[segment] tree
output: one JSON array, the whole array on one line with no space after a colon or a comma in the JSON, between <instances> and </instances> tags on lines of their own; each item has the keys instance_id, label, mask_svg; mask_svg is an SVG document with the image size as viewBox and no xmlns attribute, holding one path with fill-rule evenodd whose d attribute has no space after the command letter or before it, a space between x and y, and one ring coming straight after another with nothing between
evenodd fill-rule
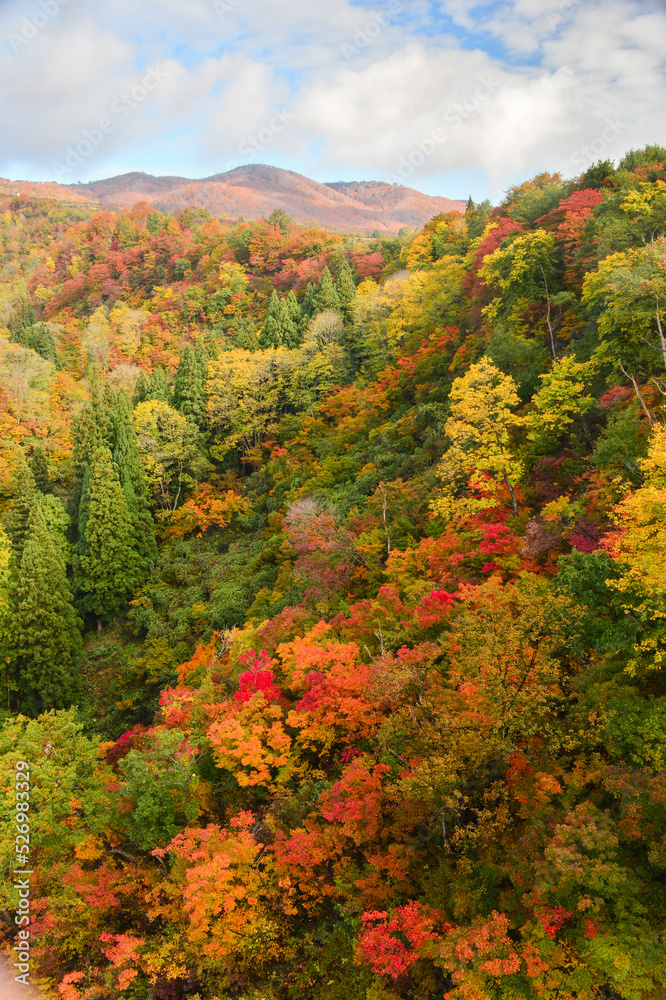
<instances>
[{"instance_id":1,"label":"tree","mask_svg":"<svg viewBox=\"0 0 666 1000\"><path fill-rule=\"evenodd\" d=\"M72 596L67 578L64 550L64 536L55 534L50 525L49 509L51 501L59 505L63 519L65 515L59 500L37 494L31 506L28 533L21 557L18 578L11 591L10 603L12 626L7 658L12 666L21 704L36 714L46 709L67 707L74 697L78 662L82 647L79 620L74 610Z\"/></svg>"},{"instance_id":2,"label":"tree","mask_svg":"<svg viewBox=\"0 0 666 1000\"><path fill-rule=\"evenodd\" d=\"M263 348L283 346L289 348L296 348L300 341L300 321L296 318L300 310L294 296L292 303L287 299L280 299L274 288L269 303L267 314L260 336L260 343Z\"/></svg>"},{"instance_id":3,"label":"tree","mask_svg":"<svg viewBox=\"0 0 666 1000\"><path fill-rule=\"evenodd\" d=\"M632 383L638 399L651 422L653 418L648 410L639 387L637 375L652 379L662 392L666 392L666 335L661 313L666 299L666 238L661 237L646 246L611 255L600 261L597 271L588 273L584 278L583 302L596 311L599 342L597 354L602 360L612 362Z\"/></svg>"},{"instance_id":4,"label":"tree","mask_svg":"<svg viewBox=\"0 0 666 1000\"><path fill-rule=\"evenodd\" d=\"M341 305L339 296L333 281L331 273L328 267L325 267L319 281L312 299L312 310L313 314L330 309L339 310Z\"/></svg>"},{"instance_id":5,"label":"tree","mask_svg":"<svg viewBox=\"0 0 666 1000\"><path fill-rule=\"evenodd\" d=\"M182 351L174 382L173 405L180 412L191 422L201 427L204 421L206 404L205 393L205 361L197 355L191 345L187 344Z\"/></svg>"},{"instance_id":6,"label":"tree","mask_svg":"<svg viewBox=\"0 0 666 1000\"><path fill-rule=\"evenodd\" d=\"M59 368L59 360L52 331L49 324L41 322L25 328L22 328L11 336L12 342L19 344L34 351L43 358L53 364L55 368Z\"/></svg>"},{"instance_id":7,"label":"tree","mask_svg":"<svg viewBox=\"0 0 666 1000\"><path fill-rule=\"evenodd\" d=\"M18 336L25 330L31 327L36 321L34 309L28 298L24 296L20 298L18 303L14 308L8 326L12 340L18 342Z\"/></svg>"},{"instance_id":8,"label":"tree","mask_svg":"<svg viewBox=\"0 0 666 1000\"><path fill-rule=\"evenodd\" d=\"M236 448L247 454L250 450L257 448L265 434L273 427L286 400L286 390L289 377L294 366L302 362L301 351L289 351L282 347L252 353L247 351L235 350L225 352L210 365L209 388L209 418L216 441L211 452L215 458L220 459L226 454Z\"/></svg>"},{"instance_id":9,"label":"tree","mask_svg":"<svg viewBox=\"0 0 666 1000\"><path fill-rule=\"evenodd\" d=\"M33 475L36 488L41 492L45 494L53 492L53 486L49 474L48 462L41 447L37 445L34 450L29 465L31 471Z\"/></svg>"},{"instance_id":10,"label":"tree","mask_svg":"<svg viewBox=\"0 0 666 1000\"><path fill-rule=\"evenodd\" d=\"M595 366L594 362L577 362L573 355L567 355L555 363L550 373L541 376L541 386L532 401L534 409L526 419L529 439L542 451L558 441L573 423L576 418L580 419L587 442L591 445L591 437L585 416L595 406L595 399L586 390L594 373Z\"/></svg>"},{"instance_id":11,"label":"tree","mask_svg":"<svg viewBox=\"0 0 666 1000\"><path fill-rule=\"evenodd\" d=\"M641 624L641 634L635 647L630 669L635 672L644 663L651 669L661 669L666 659L666 629L664 625L664 606L666 599L666 428L658 426L651 431L648 457L640 463L645 477L644 485L624 498L615 508L614 517L618 532L608 540L607 547L614 559L620 564L622 572L618 579L608 579L607 585L622 594L624 611Z\"/></svg>"},{"instance_id":12,"label":"tree","mask_svg":"<svg viewBox=\"0 0 666 1000\"><path fill-rule=\"evenodd\" d=\"M72 478L68 499L68 510L77 531L84 480L89 470L93 453L101 446L111 444L111 429L109 417L95 381L91 387L91 398L85 402L72 421L73 452L72 457Z\"/></svg>"},{"instance_id":13,"label":"tree","mask_svg":"<svg viewBox=\"0 0 666 1000\"><path fill-rule=\"evenodd\" d=\"M135 405L140 402L142 402L146 399L149 392L149 382L142 368L135 384L133 399L133 404Z\"/></svg>"},{"instance_id":14,"label":"tree","mask_svg":"<svg viewBox=\"0 0 666 1000\"><path fill-rule=\"evenodd\" d=\"M131 406L127 395L122 391L117 395L114 413L114 445L113 458L118 471L132 525L132 542L137 555L141 581L147 579L157 559L157 546L155 538L154 523L148 504L147 486L140 456Z\"/></svg>"},{"instance_id":15,"label":"tree","mask_svg":"<svg viewBox=\"0 0 666 1000\"><path fill-rule=\"evenodd\" d=\"M0 384L8 394L16 421L20 424L26 419L38 412L42 415L48 408L48 391L52 382L55 367L32 350L19 345L0 340Z\"/></svg>"},{"instance_id":16,"label":"tree","mask_svg":"<svg viewBox=\"0 0 666 1000\"><path fill-rule=\"evenodd\" d=\"M83 610L94 614L98 620L113 618L119 613L140 582L140 575L136 551L132 545L132 520L117 470L108 447L97 447L91 458L89 485L81 501L85 514L80 523L81 543L75 565L75 576Z\"/></svg>"},{"instance_id":17,"label":"tree","mask_svg":"<svg viewBox=\"0 0 666 1000\"><path fill-rule=\"evenodd\" d=\"M557 360L557 328L562 318L563 308L575 300L571 293L558 291L556 266L556 245L554 236L541 228L533 232L519 234L505 247L501 247L485 257L479 272L482 279L502 292L483 310L489 321L494 322L504 319L514 333L523 334L527 328L525 313L528 308L539 304L545 317L553 359Z\"/></svg>"},{"instance_id":18,"label":"tree","mask_svg":"<svg viewBox=\"0 0 666 1000\"><path fill-rule=\"evenodd\" d=\"M340 311L344 319L345 323L350 324L353 322L353 311L351 305L356 295L356 286L347 259L343 256L338 268L335 281L335 288L338 298Z\"/></svg>"},{"instance_id":19,"label":"tree","mask_svg":"<svg viewBox=\"0 0 666 1000\"><path fill-rule=\"evenodd\" d=\"M523 463L515 456L511 444L512 432L524 422L512 412L520 402L513 379L501 373L488 358L483 358L478 364L472 365L466 375L454 381L450 397L450 415L444 428L450 443L439 464L436 474L447 483L443 493L433 501L433 510L446 516L491 507L504 506L503 489L507 489L514 514L518 512L515 485L523 474ZM457 498L462 484L467 483L468 491L465 497Z\"/></svg>"},{"instance_id":20,"label":"tree","mask_svg":"<svg viewBox=\"0 0 666 1000\"><path fill-rule=\"evenodd\" d=\"M170 405L172 398L172 390L166 374L162 368L158 366L152 374L148 384L148 390L145 398L149 400L154 400L166 403Z\"/></svg>"},{"instance_id":21,"label":"tree","mask_svg":"<svg viewBox=\"0 0 666 1000\"><path fill-rule=\"evenodd\" d=\"M81 345L86 360L94 361L101 369L106 369L108 365L108 359L111 348L110 322L103 308L97 308L93 314L82 336Z\"/></svg>"},{"instance_id":22,"label":"tree","mask_svg":"<svg viewBox=\"0 0 666 1000\"><path fill-rule=\"evenodd\" d=\"M32 472L21 453L13 478L13 496L12 505L5 519L5 528L12 545L13 559L16 568L20 565L24 547L28 536L31 509L35 498L36 488L35 480Z\"/></svg>"},{"instance_id":23,"label":"tree","mask_svg":"<svg viewBox=\"0 0 666 1000\"><path fill-rule=\"evenodd\" d=\"M144 472L155 501L163 510L174 511L181 500L184 490L197 484L208 466L198 447L198 433L196 425L188 421L185 416L164 402L153 400L146 400L135 407L134 418L136 431Z\"/></svg>"},{"instance_id":24,"label":"tree","mask_svg":"<svg viewBox=\"0 0 666 1000\"><path fill-rule=\"evenodd\" d=\"M279 228L284 235L288 234L290 227L294 225L294 221L284 208L280 207L276 207L271 212L266 221L269 225L274 226Z\"/></svg>"}]
</instances>

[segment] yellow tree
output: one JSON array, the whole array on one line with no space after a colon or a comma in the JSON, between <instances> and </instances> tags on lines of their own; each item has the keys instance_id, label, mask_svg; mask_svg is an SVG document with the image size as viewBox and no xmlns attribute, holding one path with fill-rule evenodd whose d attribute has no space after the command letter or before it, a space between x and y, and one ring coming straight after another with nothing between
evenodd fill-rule
<instances>
[{"instance_id":1,"label":"yellow tree","mask_svg":"<svg viewBox=\"0 0 666 1000\"><path fill-rule=\"evenodd\" d=\"M448 517L506 504L502 493L508 491L511 509L517 514L515 485L523 473L523 465L513 452L511 439L514 431L525 422L513 412L520 402L514 380L497 369L486 356L478 364L472 365L466 375L454 381L450 395L451 411L444 430L451 444L441 460L436 474L446 483L443 492L431 505L436 512ZM466 484L468 488L465 497L459 495Z\"/></svg>"},{"instance_id":2,"label":"yellow tree","mask_svg":"<svg viewBox=\"0 0 666 1000\"><path fill-rule=\"evenodd\" d=\"M567 355L556 362L550 372L541 376L541 386L532 400L533 408L527 419L528 437L539 448L548 447L551 442L557 441L571 425L577 417L581 419L583 430L589 442L590 438L585 416L595 405L594 397L587 391L595 368L594 361L577 362L572 355Z\"/></svg>"},{"instance_id":3,"label":"yellow tree","mask_svg":"<svg viewBox=\"0 0 666 1000\"><path fill-rule=\"evenodd\" d=\"M216 440L210 452L218 460L235 448L248 455L257 447L274 424L284 406L286 384L292 369L300 360L300 353L280 347L254 352L239 349L223 352L219 358L209 363L206 387L209 419Z\"/></svg>"},{"instance_id":4,"label":"yellow tree","mask_svg":"<svg viewBox=\"0 0 666 1000\"><path fill-rule=\"evenodd\" d=\"M183 490L195 486L210 468L198 447L198 433L195 425L187 421L186 417L164 402L156 400L149 400L137 404L134 413L135 427L145 475L156 501L164 510L175 511L181 498Z\"/></svg>"},{"instance_id":5,"label":"yellow tree","mask_svg":"<svg viewBox=\"0 0 666 1000\"><path fill-rule=\"evenodd\" d=\"M620 531L607 543L612 555L624 569L618 580L608 580L606 585L617 589L624 596L626 613L638 618L643 626L642 636L635 649L636 655L629 665L630 672L634 672L641 661L651 663L656 668L660 668L666 660L666 428L659 426L652 430L648 458L641 464L645 477L644 486L629 495L615 507L614 518Z\"/></svg>"}]
</instances>

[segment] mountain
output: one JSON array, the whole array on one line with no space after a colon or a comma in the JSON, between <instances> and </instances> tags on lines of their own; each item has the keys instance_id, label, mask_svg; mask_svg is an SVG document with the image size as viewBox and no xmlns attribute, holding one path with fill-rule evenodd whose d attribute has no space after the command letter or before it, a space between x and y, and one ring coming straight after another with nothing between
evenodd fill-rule
<instances>
[{"instance_id":1,"label":"mountain","mask_svg":"<svg viewBox=\"0 0 666 1000\"><path fill-rule=\"evenodd\" d=\"M232 220L242 216L249 218L267 216L276 206L285 209L296 222L361 233L396 233L405 226L419 228L434 215L452 211L465 212L465 202L441 197L432 197L407 187L379 182L320 183L294 172L266 165L247 165L197 181L175 176L157 177L141 172L132 172L108 179L81 184L64 185L0 180L0 191L67 201L94 202L106 205L129 206L139 201L148 201L157 209L166 213L176 213L189 206L199 207L220 218Z\"/></svg>"}]
</instances>

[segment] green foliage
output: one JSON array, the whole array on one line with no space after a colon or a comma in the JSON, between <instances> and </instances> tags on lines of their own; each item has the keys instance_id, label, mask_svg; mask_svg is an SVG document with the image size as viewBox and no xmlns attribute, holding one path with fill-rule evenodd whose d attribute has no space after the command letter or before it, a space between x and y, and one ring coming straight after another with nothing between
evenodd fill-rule
<instances>
[{"instance_id":1,"label":"green foliage","mask_svg":"<svg viewBox=\"0 0 666 1000\"><path fill-rule=\"evenodd\" d=\"M132 520L118 472L108 448L103 446L96 449L91 456L89 479L80 504L85 513L79 520L80 543L75 564L75 581L82 609L100 619L108 620L121 612L140 580L139 565L132 537Z\"/></svg>"},{"instance_id":2,"label":"green foliage","mask_svg":"<svg viewBox=\"0 0 666 1000\"><path fill-rule=\"evenodd\" d=\"M77 673L81 650L80 622L75 613L66 572L64 536L58 532L66 518L59 500L38 494L31 505L27 533L17 571L17 578L10 591L9 609L12 626L6 651L12 680L21 709L35 715L46 709L67 707L74 699L77 687ZM61 524L54 526L51 504L60 510Z\"/></svg>"},{"instance_id":3,"label":"green foliage","mask_svg":"<svg viewBox=\"0 0 666 1000\"><path fill-rule=\"evenodd\" d=\"M33 350L42 357L53 364L57 369L60 365L59 359L52 331L47 323L40 322L26 327L21 327L12 332L12 342L20 344L25 347Z\"/></svg>"},{"instance_id":4,"label":"green foliage","mask_svg":"<svg viewBox=\"0 0 666 1000\"><path fill-rule=\"evenodd\" d=\"M194 794L197 784L193 749L185 743L179 731L155 733L150 744L143 749L130 751L122 760L119 768L123 781L121 797L131 805L131 816L127 828L129 838L143 850L149 851L155 847L167 844L183 826L197 818L199 809Z\"/></svg>"},{"instance_id":5,"label":"green foliage","mask_svg":"<svg viewBox=\"0 0 666 1000\"><path fill-rule=\"evenodd\" d=\"M540 378L550 367L551 359L541 343L513 333L501 327L493 336L487 347L487 355L503 373L512 377L516 383L519 397L524 402L528 402L538 390L540 383Z\"/></svg>"},{"instance_id":6,"label":"green foliage","mask_svg":"<svg viewBox=\"0 0 666 1000\"><path fill-rule=\"evenodd\" d=\"M648 440L645 424L640 421L637 411L632 407L609 413L605 427L596 442L591 461L610 478L620 476L632 483L638 483L641 479L640 461L645 458Z\"/></svg>"}]
</instances>

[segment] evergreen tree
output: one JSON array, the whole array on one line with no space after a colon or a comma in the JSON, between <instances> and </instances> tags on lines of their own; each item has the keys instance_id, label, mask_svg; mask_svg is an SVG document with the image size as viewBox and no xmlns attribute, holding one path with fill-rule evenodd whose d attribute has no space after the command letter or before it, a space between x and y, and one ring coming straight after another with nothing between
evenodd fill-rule
<instances>
[{"instance_id":1,"label":"evergreen tree","mask_svg":"<svg viewBox=\"0 0 666 1000\"><path fill-rule=\"evenodd\" d=\"M280 329L277 319L269 314L266 319L262 328L259 342L262 349L281 346Z\"/></svg>"},{"instance_id":2,"label":"evergreen tree","mask_svg":"<svg viewBox=\"0 0 666 1000\"><path fill-rule=\"evenodd\" d=\"M11 341L33 350L42 357L53 364L57 368L59 368L59 360L52 332L48 325L42 321L26 327L21 327L11 332Z\"/></svg>"},{"instance_id":3,"label":"evergreen tree","mask_svg":"<svg viewBox=\"0 0 666 1000\"><path fill-rule=\"evenodd\" d=\"M252 319L241 318L241 319L234 318L232 325L232 330L235 331L234 344L236 348L243 349L254 352L260 347L259 339L256 331L256 327Z\"/></svg>"},{"instance_id":4,"label":"evergreen tree","mask_svg":"<svg viewBox=\"0 0 666 1000\"><path fill-rule=\"evenodd\" d=\"M56 535L50 525L47 509L56 499L36 494L30 513L28 532L20 563L18 578L10 593L10 605L12 625L7 652L8 659L19 694L21 706L37 714L46 709L67 707L71 703L76 689L76 674L82 646L79 621L72 603L72 596L67 578L63 538Z\"/></svg>"},{"instance_id":5,"label":"evergreen tree","mask_svg":"<svg viewBox=\"0 0 666 1000\"><path fill-rule=\"evenodd\" d=\"M13 563L15 567L19 567L28 534L31 509L35 498L36 490L35 480L31 470L21 453L13 478L13 496L12 505L5 518L5 528L12 545Z\"/></svg>"},{"instance_id":6,"label":"evergreen tree","mask_svg":"<svg viewBox=\"0 0 666 1000\"><path fill-rule=\"evenodd\" d=\"M173 406L191 421L200 427L204 424L205 412L205 354L199 346L199 353L188 344L182 351L175 379L173 399Z\"/></svg>"},{"instance_id":7,"label":"evergreen tree","mask_svg":"<svg viewBox=\"0 0 666 1000\"><path fill-rule=\"evenodd\" d=\"M295 296L291 291L291 298L281 299L274 288L269 303L266 319L261 332L260 343L263 348L283 346L291 349L299 346L301 339L301 331L300 322L302 314Z\"/></svg>"},{"instance_id":8,"label":"evergreen tree","mask_svg":"<svg viewBox=\"0 0 666 1000\"><path fill-rule=\"evenodd\" d=\"M38 444L34 450L29 466L33 476L36 489L45 494L53 493L53 485L49 476L48 463L43 451Z\"/></svg>"},{"instance_id":9,"label":"evergreen tree","mask_svg":"<svg viewBox=\"0 0 666 1000\"><path fill-rule=\"evenodd\" d=\"M14 342L18 342L18 338L23 331L33 326L36 322L36 317L32 305L27 298L23 298L19 303L9 321L10 339Z\"/></svg>"},{"instance_id":10,"label":"evergreen tree","mask_svg":"<svg viewBox=\"0 0 666 1000\"><path fill-rule=\"evenodd\" d=\"M83 491L82 502L83 511L79 519L80 544L75 563L75 576L83 610L94 614L98 619L114 617L121 611L130 595L141 582L137 556L132 544L132 520L116 466L107 447L100 447L93 453L89 474L89 483Z\"/></svg>"},{"instance_id":11,"label":"evergreen tree","mask_svg":"<svg viewBox=\"0 0 666 1000\"><path fill-rule=\"evenodd\" d=\"M286 297L286 301L290 317L293 322L301 333L302 332L303 326L303 312L294 292L292 288Z\"/></svg>"},{"instance_id":12,"label":"evergreen tree","mask_svg":"<svg viewBox=\"0 0 666 1000\"><path fill-rule=\"evenodd\" d=\"M322 274L312 301L313 314L329 310L339 311L340 307L340 300L334 284L330 270L326 266Z\"/></svg>"},{"instance_id":13,"label":"evergreen tree","mask_svg":"<svg viewBox=\"0 0 666 1000\"><path fill-rule=\"evenodd\" d=\"M338 269L335 284L335 289L338 296L340 307L340 311L346 324L351 324L353 320L353 315L351 304L356 296L356 288L351 270L346 258L343 256Z\"/></svg>"},{"instance_id":14,"label":"evergreen tree","mask_svg":"<svg viewBox=\"0 0 666 1000\"><path fill-rule=\"evenodd\" d=\"M262 348L273 347L277 347L282 344L280 324L279 320L280 304L280 299L276 290L273 288L269 302L266 317L260 335L260 344Z\"/></svg>"},{"instance_id":15,"label":"evergreen tree","mask_svg":"<svg viewBox=\"0 0 666 1000\"><path fill-rule=\"evenodd\" d=\"M147 397L149 389L149 384L144 371L141 370L135 385L132 402L135 407L139 402L143 402Z\"/></svg>"},{"instance_id":16,"label":"evergreen tree","mask_svg":"<svg viewBox=\"0 0 666 1000\"><path fill-rule=\"evenodd\" d=\"M172 398L172 394L170 385L166 374L162 368L158 366L152 374L148 384L148 391L146 396L146 400L154 400L167 403L171 406Z\"/></svg>"},{"instance_id":17,"label":"evergreen tree","mask_svg":"<svg viewBox=\"0 0 666 1000\"><path fill-rule=\"evenodd\" d=\"M140 582L145 582L151 572L157 558L157 544L155 539L154 522L149 506L147 486L141 463L136 433L132 416L131 404L125 392L121 390L118 394L114 416L115 422L115 441L113 457L119 475L132 525L132 538L137 560Z\"/></svg>"},{"instance_id":18,"label":"evergreen tree","mask_svg":"<svg viewBox=\"0 0 666 1000\"><path fill-rule=\"evenodd\" d=\"M301 306L303 316L306 320L314 315L314 301L317 289L316 285L311 282L308 282Z\"/></svg>"},{"instance_id":19,"label":"evergreen tree","mask_svg":"<svg viewBox=\"0 0 666 1000\"><path fill-rule=\"evenodd\" d=\"M68 510L74 523L75 530L82 496L84 477L89 467L92 455L96 449L107 443L106 434L106 421L100 421L101 404L98 394L94 394L92 400L86 402L72 420L72 439L73 443L72 464L72 479L68 499Z\"/></svg>"},{"instance_id":20,"label":"evergreen tree","mask_svg":"<svg viewBox=\"0 0 666 1000\"><path fill-rule=\"evenodd\" d=\"M291 311L286 299L281 299L277 319L281 341L284 346L290 349L296 348L301 342L299 327L292 318Z\"/></svg>"}]
</instances>

